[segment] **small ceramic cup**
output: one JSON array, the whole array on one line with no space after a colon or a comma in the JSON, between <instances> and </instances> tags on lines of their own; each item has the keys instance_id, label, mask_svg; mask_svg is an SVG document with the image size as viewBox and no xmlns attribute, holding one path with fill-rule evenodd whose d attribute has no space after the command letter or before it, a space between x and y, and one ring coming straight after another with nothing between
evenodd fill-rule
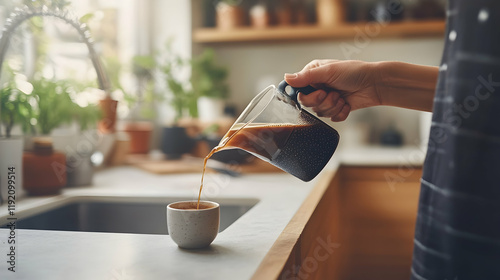
<instances>
[{"instance_id":1,"label":"small ceramic cup","mask_svg":"<svg viewBox=\"0 0 500 280\"><path fill-rule=\"evenodd\" d=\"M194 249L206 247L210 245L217 235L219 230L220 214L220 207L218 203L207 201L200 201L200 206L197 210L197 201L182 201L172 203L167 206L167 223L169 235L179 247L189 249Z\"/></svg>"}]
</instances>

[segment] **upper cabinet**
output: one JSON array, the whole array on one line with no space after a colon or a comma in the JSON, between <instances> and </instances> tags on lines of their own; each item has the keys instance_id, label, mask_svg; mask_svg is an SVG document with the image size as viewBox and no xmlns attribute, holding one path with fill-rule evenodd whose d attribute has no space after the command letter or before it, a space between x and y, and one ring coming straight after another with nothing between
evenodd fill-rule
<instances>
[{"instance_id":1,"label":"upper cabinet","mask_svg":"<svg viewBox=\"0 0 500 280\"><path fill-rule=\"evenodd\" d=\"M329 0L289 0L269 1L255 0L251 1L233 0L192 0L193 26L192 38L194 43L219 43L292 41L331 40L359 37L363 38L435 36L443 36L445 30L444 7L431 0L423 0L415 4L409 5L413 2L386 0L357 1Z\"/></svg>"}]
</instances>

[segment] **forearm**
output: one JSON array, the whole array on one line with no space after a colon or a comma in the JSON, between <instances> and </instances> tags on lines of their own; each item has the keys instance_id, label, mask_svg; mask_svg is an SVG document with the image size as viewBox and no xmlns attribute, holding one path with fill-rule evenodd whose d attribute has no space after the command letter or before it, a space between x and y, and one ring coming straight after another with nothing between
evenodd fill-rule
<instances>
[{"instance_id":1,"label":"forearm","mask_svg":"<svg viewBox=\"0 0 500 280\"><path fill-rule=\"evenodd\" d=\"M382 105L393 106L431 112L433 107L433 101L438 75L438 67L425 66L399 62L381 62L377 65L379 76L376 85L376 90Z\"/></svg>"}]
</instances>

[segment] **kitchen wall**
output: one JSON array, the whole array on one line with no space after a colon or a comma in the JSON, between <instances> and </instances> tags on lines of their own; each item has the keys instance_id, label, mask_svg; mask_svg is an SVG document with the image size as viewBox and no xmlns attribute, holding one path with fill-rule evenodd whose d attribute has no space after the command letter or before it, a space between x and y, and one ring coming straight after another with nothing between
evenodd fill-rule
<instances>
[{"instance_id":1,"label":"kitchen wall","mask_svg":"<svg viewBox=\"0 0 500 280\"><path fill-rule=\"evenodd\" d=\"M149 0L150 4L151 37L153 50L164 50L167 40L173 39L172 46L172 50L179 55L186 58L190 58L192 52L191 29L191 1L183 0L184 1L174 0ZM174 114L169 105L165 102L158 107L159 116L158 119L160 126L174 119ZM158 83L159 90L165 90L165 84Z\"/></svg>"},{"instance_id":2,"label":"kitchen wall","mask_svg":"<svg viewBox=\"0 0 500 280\"><path fill-rule=\"evenodd\" d=\"M150 51L157 50L164 50L166 45L167 40L173 39L172 44L172 50L183 57L190 58L192 52L191 29L191 1L183 0L184 1L174 0L134 0L142 2L148 12L143 15L147 16L144 20L149 24L149 29ZM161 133L161 127L172 122L175 116L174 111L166 100L155 105L158 113L152 138L151 147L154 149L158 149L160 145ZM157 91L167 91L164 83L156 83Z\"/></svg>"},{"instance_id":3,"label":"kitchen wall","mask_svg":"<svg viewBox=\"0 0 500 280\"><path fill-rule=\"evenodd\" d=\"M299 71L305 64L314 59L321 58L346 59L340 44L358 46L354 38L339 41L317 42L304 42L233 44L214 46L219 62L228 66L230 70L229 82L232 95L230 101L241 109L261 90L270 84L278 84L283 78L283 73ZM394 39L372 38L349 58L367 61L376 61L393 60L435 66L439 65L444 41L440 38L412 38ZM377 107L353 112L345 123L329 123L334 127L338 129L342 135L354 135L352 141L341 141L346 142L359 141L359 134L363 132L352 128L367 129L372 142L378 139L381 131L387 127L390 123L394 123L397 129L403 132L406 144L416 144L419 138L419 121L421 113L409 110L389 107Z\"/></svg>"},{"instance_id":4,"label":"kitchen wall","mask_svg":"<svg viewBox=\"0 0 500 280\"><path fill-rule=\"evenodd\" d=\"M390 39L378 38L374 36L365 41L355 38L332 41L265 43L251 43L217 44L207 46L214 48L220 64L228 66L230 73L228 81L231 91L230 102L242 110L255 95L268 85L279 83L283 78L283 73L298 71L308 62L317 58L346 59L345 55L341 48L341 44L348 44L359 48L348 58L370 61L394 60L427 65L439 65L443 44L442 38L410 38ZM365 130L372 142L376 142L382 130L392 123L404 134L406 144L418 144L420 132L419 125L422 113L410 110L388 107L377 107L353 112L344 123L332 123L328 120L332 126L338 129L344 140L342 144L358 142ZM149 0L152 6L153 22L152 30L153 46L160 49L168 37L172 36L176 38L175 49L188 56L192 50L199 51L204 45L192 45L191 38L191 1L163 0ZM168 119L168 112L165 112L160 119Z\"/></svg>"}]
</instances>

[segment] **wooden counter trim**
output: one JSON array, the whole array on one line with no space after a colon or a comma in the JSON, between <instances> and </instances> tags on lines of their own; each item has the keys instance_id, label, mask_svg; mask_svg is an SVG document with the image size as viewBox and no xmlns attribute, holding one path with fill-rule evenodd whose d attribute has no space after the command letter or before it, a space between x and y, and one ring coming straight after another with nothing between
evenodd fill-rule
<instances>
[{"instance_id":1,"label":"wooden counter trim","mask_svg":"<svg viewBox=\"0 0 500 280\"><path fill-rule=\"evenodd\" d=\"M264 279L278 279L288 261L296 263L300 263L300 260L288 260L294 250L300 250L300 237L318 205L327 190L331 184L340 181L337 175L337 169L326 171L322 174L318 182L280 235L264 258L251 279L259 280ZM300 254L295 254L299 256Z\"/></svg>"}]
</instances>

